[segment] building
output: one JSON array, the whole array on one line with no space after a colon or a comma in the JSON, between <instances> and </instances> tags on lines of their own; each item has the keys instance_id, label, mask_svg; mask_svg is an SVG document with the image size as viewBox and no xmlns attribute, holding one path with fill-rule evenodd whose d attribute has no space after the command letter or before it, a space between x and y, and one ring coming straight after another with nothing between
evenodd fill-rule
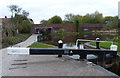
<instances>
[{"instance_id":1,"label":"building","mask_svg":"<svg viewBox=\"0 0 120 78\"><path fill-rule=\"evenodd\" d=\"M0 31L2 28L2 19L0 19Z\"/></svg>"},{"instance_id":2,"label":"building","mask_svg":"<svg viewBox=\"0 0 120 78\"><path fill-rule=\"evenodd\" d=\"M1 29L5 27L10 27L10 22L9 24L10 18L4 17L6 18L0 18L0 27Z\"/></svg>"},{"instance_id":3,"label":"building","mask_svg":"<svg viewBox=\"0 0 120 78\"><path fill-rule=\"evenodd\" d=\"M56 33L60 31L62 29L66 32L74 32L75 31L75 27L74 24L32 24L32 28L31 33L34 33L32 34L37 33L41 33L47 31L48 31L48 33L52 32L50 33ZM104 24L80 24L80 27L82 28L79 28L80 30L85 31L93 31L100 30L106 25Z\"/></svg>"},{"instance_id":4,"label":"building","mask_svg":"<svg viewBox=\"0 0 120 78\"><path fill-rule=\"evenodd\" d=\"M10 18L4 17L6 18L0 18L0 28L2 32L1 35L2 33L2 40L4 41L13 36L13 32L12 31L13 27L10 22Z\"/></svg>"}]
</instances>

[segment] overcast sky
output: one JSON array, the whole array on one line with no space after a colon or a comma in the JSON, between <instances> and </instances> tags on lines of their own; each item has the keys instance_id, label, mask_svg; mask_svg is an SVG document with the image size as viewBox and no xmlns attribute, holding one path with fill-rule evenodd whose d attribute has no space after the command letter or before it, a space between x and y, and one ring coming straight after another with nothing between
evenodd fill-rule
<instances>
[{"instance_id":1,"label":"overcast sky","mask_svg":"<svg viewBox=\"0 0 120 78\"><path fill-rule=\"evenodd\" d=\"M94 13L96 11L100 11L98 12L103 13L103 16L114 16L118 15L118 4L119 0L0 0L0 18L3 18L5 16L9 17L11 16L11 12L10 12L8 7L6 6L11 5L13 5L11 4L17 5L23 9L24 10L28 11L30 13L29 18L32 18L35 23L40 23L40 21L44 19L47 20L53 16L57 15L61 17L64 21L65 14L71 13L75 14L84 15L87 13Z\"/></svg>"}]
</instances>

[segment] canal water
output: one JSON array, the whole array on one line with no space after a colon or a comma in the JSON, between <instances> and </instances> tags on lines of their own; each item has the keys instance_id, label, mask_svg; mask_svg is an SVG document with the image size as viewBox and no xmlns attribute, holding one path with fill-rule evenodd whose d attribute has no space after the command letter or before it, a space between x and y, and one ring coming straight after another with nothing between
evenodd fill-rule
<instances>
[{"instance_id":1,"label":"canal water","mask_svg":"<svg viewBox=\"0 0 120 78\"><path fill-rule=\"evenodd\" d=\"M108 34L103 34L89 33L91 34L86 33L88 34L84 34L80 35L82 34L78 35L64 35L66 36L60 35L45 35L40 37L40 42L41 42L54 45L57 46L58 46L58 40L62 39L64 44L63 47L64 48L76 48L77 47L76 44L76 40L78 39L82 39L95 40L98 36L100 39L101 40L106 41L111 40L117 35L111 34L112 35ZM117 60L113 60L111 59L113 58L109 57L106 59L111 60L113 61L109 61L108 64L109 65L106 69L114 73L115 73L120 76L120 60L119 62L120 58L120 57L117 57ZM92 62L96 64L97 64L97 56L93 55L87 55L87 60ZM72 55L74 56L70 56L70 57L75 59L79 59L81 57L78 55ZM84 42L80 42L83 44L84 44ZM86 48L85 46L84 48Z\"/></svg>"}]
</instances>

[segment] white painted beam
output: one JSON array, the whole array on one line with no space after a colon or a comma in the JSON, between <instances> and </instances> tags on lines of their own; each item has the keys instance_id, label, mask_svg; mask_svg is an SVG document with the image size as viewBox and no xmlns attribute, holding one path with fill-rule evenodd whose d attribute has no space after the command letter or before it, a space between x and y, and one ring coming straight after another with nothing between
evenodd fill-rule
<instances>
[{"instance_id":1,"label":"white painted beam","mask_svg":"<svg viewBox=\"0 0 120 78\"><path fill-rule=\"evenodd\" d=\"M25 55L29 55L30 53L29 52L29 48L24 48L14 47L11 47L7 48L8 55L9 54L15 54L20 55L18 54L23 55L21 54Z\"/></svg>"}]
</instances>

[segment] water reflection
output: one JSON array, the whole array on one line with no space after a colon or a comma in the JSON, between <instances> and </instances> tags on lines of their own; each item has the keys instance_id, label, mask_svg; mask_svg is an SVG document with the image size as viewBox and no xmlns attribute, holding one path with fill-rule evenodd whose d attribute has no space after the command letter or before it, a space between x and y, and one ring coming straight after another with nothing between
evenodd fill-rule
<instances>
[{"instance_id":1,"label":"water reflection","mask_svg":"<svg viewBox=\"0 0 120 78\"><path fill-rule=\"evenodd\" d=\"M114 35L104 34L105 35L101 34L91 33L86 33L88 34L84 34L74 35L75 34L69 35L60 35L62 34L54 35L45 35L40 37L42 38L41 41L52 41L56 42L60 39L61 39L65 42L63 43L75 43L77 39L85 39L94 40L98 37L99 37L101 41L102 40L106 41L112 39L116 36L118 35Z\"/></svg>"}]
</instances>

